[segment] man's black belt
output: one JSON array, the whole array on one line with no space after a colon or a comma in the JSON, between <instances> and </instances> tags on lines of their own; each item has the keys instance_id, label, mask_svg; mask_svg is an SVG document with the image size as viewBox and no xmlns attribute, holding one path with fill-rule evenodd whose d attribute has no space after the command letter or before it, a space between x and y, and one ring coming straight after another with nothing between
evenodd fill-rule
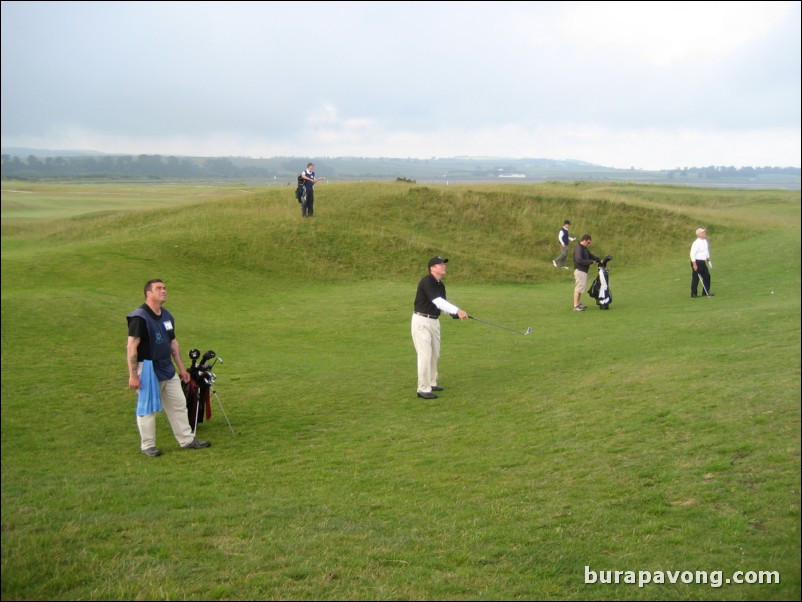
<instances>
[{"instance_id":1,"label":"man's black belt","mask_svg":"<svg viewBox=\"0 0 802 602\"><path fill-rule=\"evenodd\" d=\"M437 315L430 315L425 313L419 312L413 312L417 315L428 318L433 319L437 319L440 317Z\"/></svg>"}]
</instances>

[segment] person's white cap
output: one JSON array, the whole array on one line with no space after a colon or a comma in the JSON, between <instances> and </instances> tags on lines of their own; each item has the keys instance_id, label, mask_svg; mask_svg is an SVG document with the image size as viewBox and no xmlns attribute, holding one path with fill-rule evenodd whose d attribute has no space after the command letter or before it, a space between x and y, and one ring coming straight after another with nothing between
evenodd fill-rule
<instances>
[{"instance_id":1,"label":"person's white cap","mask_svg":"<svg viewBox=\"0 0 802 602\"><path fill-rule=\"evenodd\" d=\"M696 229L696 234L697 236L703 232L706 232L706 229L701 227Z\"/></svg>"}]
</instances>

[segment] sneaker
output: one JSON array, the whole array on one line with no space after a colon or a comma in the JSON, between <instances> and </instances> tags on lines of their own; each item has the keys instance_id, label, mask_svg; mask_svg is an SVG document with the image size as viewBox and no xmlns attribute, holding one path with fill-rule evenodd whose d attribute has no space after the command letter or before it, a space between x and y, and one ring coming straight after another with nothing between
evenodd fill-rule
<instances>
[{"instance_id":1,"label":"sneaker","mask_svg":"<svg viewBox=\"0 0 802 602\"><path fill-rule=\"evenodd\" d=\"M141 450L143 454L152 457L157 457L163 454L162 453L162 452L154 446L155 447L151 447Z\"/></svg>"},{"instance_id":2,"label":"sneaker","mask_svg":"<svg viewBox=\"0 0 802 602\"><path fill-rule=\"evenodd\" d=\"M442 386L441 388L440 386L435 385L431 387L432 391L442 392L444 390Z\"/></svg>"},{"instance_id":3,"label":"sneaker","mask_svg":"<svg viewBox=\"0 0 802 602\"><path fill-rule=\"evenodd\" d=\"M579 307L584 310L585 308L586 310L586 306L583 306L585 305L580 303L578 307Z\"/></svg>"},{"instance_id":4,"label":"sneaker","mask_svg":"<svg viewBox=\"0 0 802 602\"><path fill-rule=\"evenodd\" d=\"M424 399L436 399L437 397L438 396L433 393L429 392L420 392L420 390L417 394L418 397Z\"/></svg>"},{"instance_id":5,"label":"sneaker","mask_svg":"<svg viewBox=\"0 0 802 602\"><path fill-rule=\"evenodd\" d=\"M557 265L557 264L556 260L553 260L552 262L555 268L559 267Z\"/></svg>"},{"instance_id":6,"label":"sneaker","mask_svg":"<svg viewBox=\"0 0 802 602\"><path fill-rule=\"evenodd\" d=\"M211 446L210 442L200 440L194 437L191 442L183 447L183 449L194 449L207 448Z\"/></svg>"},{"instance_id":7,"label":"sneaker","mask_svg":"<svg viewBox=\"0 0 802 602\"><path fill-rule=\"evenodd\" d=\"M585 311L585 309L583 306L579 305L574 307L573 310L574 311L578 312Z\"/></svg>"},{"instance_id":8,"label":"sneaker","mask_svg":"<svg viewBox=\"0 0 802 602\"><path fill-rule=\"evenodd\" d=\"M562 269L567 270L569 270L569 267L567 266L562 266Z\"/></svg>"}]
</instances>

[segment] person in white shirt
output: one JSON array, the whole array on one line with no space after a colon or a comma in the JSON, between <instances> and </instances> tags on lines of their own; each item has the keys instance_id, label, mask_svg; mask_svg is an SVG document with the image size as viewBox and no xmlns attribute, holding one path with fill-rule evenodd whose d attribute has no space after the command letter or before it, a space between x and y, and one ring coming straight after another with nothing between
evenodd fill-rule
<instances>
[{"instance_id":1,"label":"person in white shirt","mask_svg":"<svg viewBox=\"0 0 802 602\"><path fill-rule=\"evenodd\" d=\"M690 252L690 260L692 269L691 292L691 298L698 298L698 285L701 278L703 290L701 293L712 298L714 295L711 291L711 278L707 262L712 268L712 260L708 242L706 237L707 233L705 228L699 227L696 231L696 238L691 247Z\"/></svg>"}]
</instances>

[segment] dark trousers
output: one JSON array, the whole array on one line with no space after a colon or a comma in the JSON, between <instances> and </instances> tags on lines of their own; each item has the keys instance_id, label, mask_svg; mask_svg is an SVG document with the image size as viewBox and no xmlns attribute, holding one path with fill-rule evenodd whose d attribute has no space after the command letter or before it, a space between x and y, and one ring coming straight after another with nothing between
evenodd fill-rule
<instances>
[{"instance_id":1,"label":"dark trousers","mask_svg":"<svg viewBox=\"0 0 802 602\"><path fill-rule=\"evenodd\" d=\"M697 261L697 270L693 270L693 262L691 262L692 275L691 286L691 294L696 296L697 294L699 279L701 278L704 287L703 294L707 291L707 293L711 292L710 289L711 283L711 279L707 264L705 261Z\"/></svg>"},{"instance_id":2,"label":"dark trousers","mask_svg":"<svg viewBox=\"0 0 802 602\"><path fill-rule=\"evenodd\" d=\"M314 212L314 191L311 187L307 187L305 200L302 201L301 210L302 208L302 216L312 216Z\"/></svg>"}]
</instances>

